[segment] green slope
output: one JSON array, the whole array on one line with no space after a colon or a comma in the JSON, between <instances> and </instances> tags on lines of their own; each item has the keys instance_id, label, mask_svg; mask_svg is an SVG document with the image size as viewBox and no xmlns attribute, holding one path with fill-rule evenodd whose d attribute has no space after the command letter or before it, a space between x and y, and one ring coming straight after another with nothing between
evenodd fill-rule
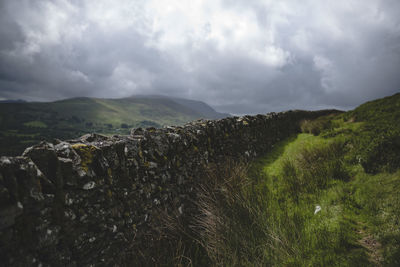
<instances>
[{"instance_id":1,"label":"green slope","mask_svg":"<svg viewBox=\"0 0 400 267\"><path fill-rule=\"evenodd\" d=\"M372 101L367 102L361 105L354 110L347 113L346 118L354 117L358 121L365 121L371 123L395 123L391 126L399 127L400 117L400 93L395 94L395 95Z\"/></svg>"},{"instance_id":2,"label":"green slope","mask_svg":"<svg viewBox=\"0 0 400 267\"><path fill-rule=\"evenodd\" d=\"M103 123L111 124L117 128L123 123L137 127L142 126L142 121L150 121L161 126L175 124L182 124L191 120L202 117L202 115L190 109L178 104L171 100L167 99L130 98L118 99L105 99L83 98L59 101L50 104L50 109L61 114L68 114L90 121L97 123Z\"/></svg>"},{"instance_id":3,"label":"green slope","mask_svg":"<svg viewBox=\"0 0 400 267\"><path fill-rule=\"evenodd\" d=\"M241 174L242 166L230 167L230 176L219 178L225 183L197 205L211 207L200 221L206 226L199 234L210 259L217 266L400 266L400 123L399 119L400 93L396 95L364 104L352 111L338 115L322 117L312 121L303 121L302 126L303 133L297 134L275 145L271 152L253 162L247 172L247 178ZM226 181L230 181L229 190L224 189Z\"/></svg>"},{"instance_id":4,"label":"green slope","mask_svg":"<svg viewBox=\"0 0 400 267\"><path fill-rule=\"evenodd\" d=\"M304 122L302 127L305 132L313 132L318 134L303 133L275 147L275 153L271 153L257 162L253 167L253 172L262 173L260 185L268 188L269 230L279 234L281 239L287 242L286 247L280 247L275 255L284 265L307 266L400 266L400 100L400 93L395 95L366 103L352 111L332 117L323 117L311 122ZM314 215L316 205L321 206L321 211ZM313 131L313 126L320 129ZM304 127L306 123L310 128Z\"/></svg>"},{"instance_id":5,"label":"green slope","mask_svg":"<svg viewBox=\"0 0 400 267\"><path fill-rule=\"evenodd\" d=\"M193 120L202 118L211 119L218 118L220 113L216 112L204 114L187 106L165 97L147 97L143 96L117 99L77 98L47 103L0 103L0 155L18 155L22 153L24 148L42 140L63 139L75 138L86 133L95 132L105 134L128 134L132 127L160 127L168 125L181 125Z\"/></svg>"}]
</instances>

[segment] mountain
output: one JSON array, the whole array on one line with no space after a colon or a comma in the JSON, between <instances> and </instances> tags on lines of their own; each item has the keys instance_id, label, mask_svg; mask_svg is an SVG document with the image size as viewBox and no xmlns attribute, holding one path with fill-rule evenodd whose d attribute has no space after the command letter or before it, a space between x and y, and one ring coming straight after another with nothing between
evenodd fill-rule
<instances>
[{"instance_id":1,"label":"mountain","mask_svg":"<svg viewBox=\"0 0 400 267\"><path fill-rule=\"evenodd\" d=\"M204 102L186 99L180 98L172 98L174 101L178 103L187 107L191 107L191 108L199 113L211 118L219 119L231 116L230 114L217 112L212 108Z\"/></svg>"},{"instance_id":2,"label":"mountain","mask_svg":"<svg viewBox=\"0 0 400 267\"><path fill-rule=\"evenodd\" d=\"M0 100L0 103L26 103L26 101L21 99L7 99L3 100Z\"/></svg>"},{"instance_id":3,"label":"mountain","mask_svg":"<svg viewBox=\"0 0 400 267\"><path fill-rule=\"evenodd\" d=\"M139 127L161 127L169 125L180 125L198 119L216 119L229 116L229 114L218 113L205 103L198 101L157 96L135 96L121 99L105 99L81 97L51 102L14 102L0 103L0 155L19 155L27 146L37 143L42 140L65 139L75 138L86 133L95 132L105 134L129 134L130 128Z\"/></svg>"},{"instance_id":4,"label":"mountain","mask_svg":"<svg viewBox=\"0 0 400 267\"><path fill-rule=\"evenodd\" d=\"M169 99L181 105L191 109L200 114L201 114L207 118L218 119L219 119L231 116L230 114L226 113L220 113L216 111L211 107L207 104L201 101L192 100L183 98L170 97L159 95L137 95L136 98L141 98L162 99Z\"/></svg>"}]
</instances>

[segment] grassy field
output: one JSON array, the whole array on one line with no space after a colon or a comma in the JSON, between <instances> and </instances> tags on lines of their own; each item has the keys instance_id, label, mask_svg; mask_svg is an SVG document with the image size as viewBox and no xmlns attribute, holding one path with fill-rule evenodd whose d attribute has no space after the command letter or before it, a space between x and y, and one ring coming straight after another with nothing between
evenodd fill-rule
<instances>
[{"instance_id":1,"label":"grassy field","mask_svg":"<svg viewBox=\"0 0 400 267\"><path fill-rule=\"evenodd\" d=\"M203 212L194 225L198 226L198 236L213 266L400 266L400 155L399 114L400 93L388 98L365 104L353 111L339 115L323 117L313 121L303 121L301 127L303 132L277 144L271 152L255 161L249 166L231 164L212 171L206 187L200 191L198 204Z\"/></svg>"}]
</instances>

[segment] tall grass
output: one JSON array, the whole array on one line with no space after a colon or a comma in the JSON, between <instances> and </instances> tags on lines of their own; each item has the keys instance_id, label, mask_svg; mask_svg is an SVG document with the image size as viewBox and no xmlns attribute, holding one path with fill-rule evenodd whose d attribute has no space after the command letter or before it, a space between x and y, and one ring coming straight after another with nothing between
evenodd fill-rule
<instances>
[{"instance_id":1,"label":"tall grass","mask_svg":"<svg viewBox=\"0 0 400 267\"><path fill-rule=\"evenodd\" d=\"M365 252L357 244L357 236L353 231L354 221L348 219L348 213L337 203L348 202L349 191L345 188L349 177L349 172L343 159L346 149L346 143L339 140L329 142L319 143L320 139L314 138L318 145L310 145L304 146L300 139L294 141L293 145L300 146L302 149L290 149L291 153L280 155L283 160L279 171L275 176L267 177L265 182L269 187L270 196L268 203L268 221L269 231L278 235L280 240L284 241L285 245L273 262L275 266L367 266L368 262ZM317 204L323 207L319 213L313 214Z\"/></svg>"},{"instance_id":2,"label":"tall grass","mask_svg":"<svg viewBox=\"0 0 400 267\"><path fill-rule=\"evenodd\" d=\"M283 153L279 158L284 158L279 171L272 175L265 174L262 168L236 162L232 160L220 165L209 166L197 190L197 198L193 204L198 213L193 217L184 219L176 214L165 214L163 236L165 250L159 249L160 253L171 256L157 259L162 266L216 266L370 266L367 250L358 243L360 237L356 230L361 219L358 214L363 212L360 207L365 207L370 213L365 219L382 209L382 214L389 210L378 203L373 203L368 200L369 194L376 200L381 196L382 190L368 182L368 186L351 181L348 163L344 160L349 145L337 138L320 143L322 139L313 136L317 145L304 145L301 139L292 141L302 149L292 149L289 155ZM397 262L398 250L398 233L393 231L383 232L376 229L377 233L381 233L386 246L384 253L390 266ZM391 228L399 217L389 215L388 219L380 220L374 224ZM313 214L317 204L323 207L319 213ZM394 182L399 180L395 177L391 176ZM390 192L395 196L396 188ZM399 197L393 197L397 202Z\"/></svg>"},{"instance_id":3,"label":"tall grass","mask_svg":"<svg viewBox=\"0 0 400 267\"><path fill-rule=\"evenodd\" d=\"M267 192L261 192L262 189L256 188L247 175L248 167L246 164L230 161L222 167L215 166L209 169L207 173L206 180L199 192L198 205L200 213L196 220L195 226L200 238L200 242L205 249L214 266L265 266L268 260L266 251L271 250L273 239L270 234L266 216L267 212Z\"/></svg>"},{"instance_id":4,"label":"tall grass","mask_svg":"<svg viewBox=\"0 0 400 267\"><path fill-rule=\"evenodd\" d=\"M400 207L400 170L394 173L384 173L373 175L362 173L358 174L354 185L355 191L355 199L358 205L363 207L362 215L375 235L380 241L383 247L384 266L400 266Z\"/></svg>"},{"instance_id":5,"label":"tall grass","mask_svg":"<svg viewBox=\"0 0 400 267\"><path fill-rule=\"evenodd\" d=\"M340 141L335 141L328 144L317 147L305 147L293 158L287 158L283 161L282 172L282 181L285 191L289 193L294 199L298 199L299 194L306 192L313 193L321 189L325 189L331 180L346 180L350 177L345 167L343 156L345 152L345 144Z\"/></svg>"},{"instance_id":6,"label":"tall grass","mask_svg":"<svg viewBox=\"0 0 400 267\"><path fill-rule=\"evenodd\" d=\"M328 200L322 200L322 190L329 190L330 182L336 181L343 184L348 178L348 172L342 160L345 149L344 142L331 142L323 146L302 148L292 159L284 160L280 177L270 177L252 166L231 161L224 165L211 167L207 172L204 184L200 187L197 203L199 214L194 221L193 228L201 245L205 250L212 266L297 266L326 265L362 266L367 263L366 256L362 249L356 245L356 237L350 228L350 222L344 218L344 214L328 213L329 209L334 210L338 207L329 208L325 205L321 215L314 216L315 203L321 201L334 202L346 195L345 189L339 192L333 191L328 195Z\"/></svg>"}]
</instances>

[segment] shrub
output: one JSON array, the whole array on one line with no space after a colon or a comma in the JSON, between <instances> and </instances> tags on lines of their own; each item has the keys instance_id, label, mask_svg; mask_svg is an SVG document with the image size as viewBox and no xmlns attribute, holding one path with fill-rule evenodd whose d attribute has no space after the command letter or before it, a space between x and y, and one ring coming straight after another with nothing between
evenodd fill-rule
<instances>
[{"instance_id":1,"label":"shrub","mask_svg":"<svg viewBox=\"0 0 400 267\"><path fill-rule=\"evenodd\" d=\"M387 130L385 131L372 131L366 136L361 141L360 149L359 154L359 160L366 173L376 173L382 171L394 172L400 167L400 132L393 130Z\"/></svg>"},{"instance_id":2,"label":"shrub","mask_svg":"<svg viewBox=\"0 0 400 267\"><path fill-rule=\"evenodd\" d=\"M300 128L303 133L308 133L312 134L316 136L320 134L322 131L333 128L332 127L332 123L331 121L333 116L336 116L334 115L326 115L328 116L323 116L318 118L314 120L303 120L300 124Z\"/></svg>"}]
</instances>

